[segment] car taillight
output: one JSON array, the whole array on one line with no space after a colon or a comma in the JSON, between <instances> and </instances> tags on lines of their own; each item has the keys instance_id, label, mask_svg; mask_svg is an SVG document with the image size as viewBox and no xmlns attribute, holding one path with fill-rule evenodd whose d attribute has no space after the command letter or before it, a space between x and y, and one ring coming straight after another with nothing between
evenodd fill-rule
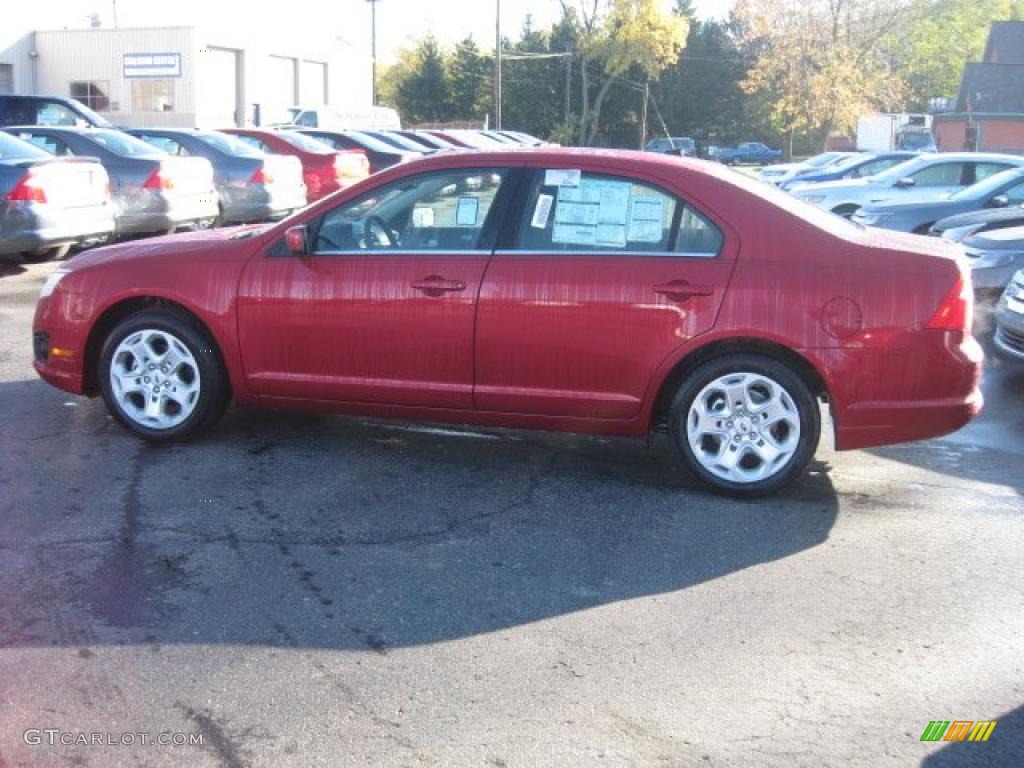
<instances>
[{"instance_id":1,"label":"car taillight","mask_svg":"<svg viewBox=\"0 0 1024 768\"><path fill-rule=\"evenodd\" d=\"M161 163L150 175L143 184L143 188L148 189L172 190L174 186L173 178L166 167Z\"/></svg>"},{"instance_id":2,"label":"car taillight","mask_svg":"<svg viewBox=\"0 0 1024 768\"><path fill-rule=\"evenodd\" d=\"M272 184L274 180L273 176L267 172L263 166L260 166L252 175L249 182L253 184Z\"/></svg>"},{"instance_id":3,"label":"car taillight","mask_svg":"<svg viewBox=\"0 0 1024 768\"><path fill-rule=\"evenodd\" d=\"M5 197L10 201L33 202L46 204L47 200L46 194L39 178L34 173L29 169Z\"/></svg>"},{"instance_id":4,"label":"car taillight","mask_svg":"<svg viewBox=\"0 0 1024 768\"><path fill-rule=\"evenodd\" d=\"M928 324L928 328L941 330L966 332L970 330L973 318L973 293L969 273L961 272L955 283L934 314Z\"/></svg>"},{"instance_id":5,"label":"car taillight","mask_svg":"<svg viewBox=\"0 0 1024 768\"><path fill-rule=\"evenodd\" d=\"M365 153L356 150L340 153L335 157L334 166L336 176L339 180L344 179L358 179L366 177L370 172L370 165Z\"/></svg>"}]
</instances>

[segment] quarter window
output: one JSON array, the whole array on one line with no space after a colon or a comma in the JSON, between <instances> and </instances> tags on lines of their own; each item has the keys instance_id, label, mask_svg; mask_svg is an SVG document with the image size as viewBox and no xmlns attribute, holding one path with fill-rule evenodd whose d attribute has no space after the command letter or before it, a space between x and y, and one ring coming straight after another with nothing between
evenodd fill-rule
<instances>
[{"instance_id":1,"label":"quarter window","mask_svg":"<svg viewBox=\"0 0 1024 768\"><path fill-rule=\"evenodd\" d=\"M1011 166L999 163L977 163L975 166L975 183L982 181L994 175L1010 168Z\"/></svg>"},{"instance_id":2,"label":"quarter window","mask_svg":"<svg viewBox=\"0 0 1024 768\"><path fill-rule=\"evenodd\" d=\"M457 171L423 174L401 180L332 210L324 216L313 241L313 251L319 253L371 250L376 251L457 251L478 249L486 221L504 178L504 170L461 169Z\"/></svg>"}]
</instances>

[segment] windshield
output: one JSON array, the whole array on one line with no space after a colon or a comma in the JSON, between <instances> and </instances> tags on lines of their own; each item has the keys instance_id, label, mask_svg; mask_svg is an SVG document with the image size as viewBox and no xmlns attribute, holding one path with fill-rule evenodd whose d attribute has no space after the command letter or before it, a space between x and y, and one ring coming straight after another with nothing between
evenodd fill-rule
<instances>
[{"instance_id":1,"label":"windshield","mask_svg":"<svg viewBox=\"0 0 1024 768\"><path fill-rule=\"evenodd\" d=\"M326 154L335 151L332 147L324 143L306 135L290 131L282 131L277 134L281 139L294 146L305 151Z\"/></svg>"},{"instance_id":2,"label":"windshield","mask_svg":"<svg viewBox=\"0 0 1024 768\"><path fill-rule=\"evenodd\" d=\"M839 163L845 160L848 154L844 152L826 152L807 159L804 164L813 168L819 168Z\"/></svg>"},{"instance_id":3,"label":"windshield","mask_svg":"<svg viewBox=\"0 0 1024 768\"><path fill-rule=\"evenodd\" d=\"M427 147L399 134L389 133L374 131L366 131L361 133L363 133L389 145L393 148L397 148L422 153L427 152Z\"/></svg>"},{"instance_id":4,"label":"windshield","mask_svg":"<svg viewBox=\"0 0 1024 768\"><path fill-rule=\"evenodd\" d=\"M230 135L212 131L204 131L196 134L197 139L219 151L232 156L256 158L262 157L264 153L253 147Z\"/></svg>"},{"instance_id":5,"label":"windshield","mask_svg":"<svg viewBox=\"0 0 1024 768\"><path fill-rule=\"evenodd\" d=\"M371 151L393 154L397 147L388 144L375 136L365 133L357 131L346 132L346 134L359 144Z\"/></svg>"},{"instance_id":6,"label":"windshield","mask_svg":"<svg viewBox=\"0 0 1024 768\"><path fill-rule=\"evenodd\" d=\"M99 127L112 127L111 123L86 105L76 100L75 104L78 111L88 118L93 125Z\"/></svg>"},{"instance_id":7,"label":"windshield","mask_svg":"<svg viewBox=\"0 0 1024 768\"><path fill-rule=\"evenodd\" d=\"M81 135L92 142L101 146L122 157L149 157L167 155L163 151L141 140L115 130L84 130Z\"/></svg>"},{"instance_id":8,"label":"windshield","mask_svg":"<svg viewBox=\"0 0 1024 768\"><path fill-rule=\"evenodd\" d=\"M51 155L43 150L31 144L4 133L0 132L0 160L21 159L49 159Z\"/></svg>"},{"instance_id":9,"label":"windshield","mask_svg":"<svg viewBox=\"0 0 1024 768\"><path fill-rule=\"evenodd\" d=\"M1024 180L1024 170L1017 168L995 174L952 195L949 199L956 200L970 200L983 199L998 194L1005 185L1014 181L1020 182Z\"/></svg>"},{"instance_id":10,"label":"windshield","mask_svg":"<svg viewBox=\"0 0 1024 768\"><path fill-rule=\"evenodd\" d=\"M918 149L933 146L934 142L931 134L919 133L906 133L901 138L901 144L908 149Z\"/></svg>"}]
</instances>

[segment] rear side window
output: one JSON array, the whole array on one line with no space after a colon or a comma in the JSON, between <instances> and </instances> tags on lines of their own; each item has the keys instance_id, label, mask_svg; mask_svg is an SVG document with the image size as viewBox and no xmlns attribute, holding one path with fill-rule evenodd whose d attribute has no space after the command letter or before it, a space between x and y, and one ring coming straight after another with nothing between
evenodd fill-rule
<instances>
[{"instance_id":1,"label":"rear side window","mask_svg":"<svg viewBox=\"0 0 1024 768\"><path fill-rule=\"evenodd\" d=\"M273 153L269 146L264 142L256 137L245 135L238 135L237 138L243 143L258 150L262 153L269 154Z\"/></svg>"},{"instance_id":2,"label":"rear side window","mask_svg":"<svg viewBox=\"0 0 1024 768\"><path fill-rule=\"evenodd\" d=\"M517 249L527 251L579 253L608 252L667 254L713 257L720 251L723 239L720 230L703 215L665 190L637 180L565 170L538 171L534 181L518 236Z\"/></svg>"},{"instance_id":3,"label":"rear side window","mask_svg":"<svg viewBox=\"0 0 1024 768\"><path fill-rule=\"evenodd\" d=\"M66 143L54 137L40 134L19 134L19 138L26 141L43 150L51 155L60 156L71 156L75 153L70 149Z\"/></svg>"},{"instance_id":4,"label":"rear side window","mask_svg":"<svg viewBox=\"0 0 1024 768\"><path fill-rule=\"evenodd\" d=\"M190 154L186 148L177 141L169 137L154 135L142 135L138 137L155 148L172 155L187 156Z\"/></svg>"}]
</instances>

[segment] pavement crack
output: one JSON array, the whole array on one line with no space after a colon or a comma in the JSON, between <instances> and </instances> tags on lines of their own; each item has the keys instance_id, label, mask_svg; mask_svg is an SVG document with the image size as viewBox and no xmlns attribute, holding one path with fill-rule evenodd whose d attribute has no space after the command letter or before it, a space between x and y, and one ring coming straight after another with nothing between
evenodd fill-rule
<instances>
[{"instance_id":1,"label":"pavement crack","mask_svg":"<svg viewBox=\"0 0 1024 768\"><path fill-rule=\"evenodd\" d=\"M195 710L188 706L178 703L177 707L187 715L189 719L199 727L202 734L204 747L208 743L225 768L245 768L247 764L243 758L239 747L220 724L209 715Z\"/></svg>"}]
</instances>

